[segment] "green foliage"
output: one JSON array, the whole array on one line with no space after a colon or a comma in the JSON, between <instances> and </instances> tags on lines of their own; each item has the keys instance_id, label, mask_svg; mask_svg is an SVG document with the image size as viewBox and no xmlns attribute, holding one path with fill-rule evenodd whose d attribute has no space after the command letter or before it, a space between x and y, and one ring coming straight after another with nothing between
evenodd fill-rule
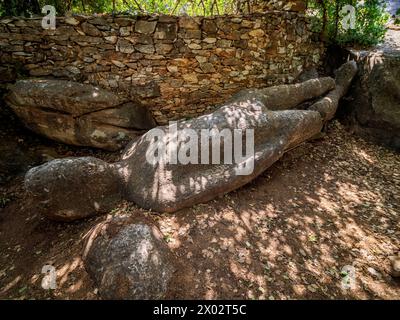
<instances>
[{"instance_id":1,"label":"green foliage","mask_svg":"<svg viewBox=\"0 0 400 320\"><path fill-rule=\"evenodd\" d=\"M385 10L384 2L377 0L365 1L365 4L357 6L357 10L356 29L343 32L337 36L338 43L342 44L353 43L368 46L375 45L382 41L385 35L387 29L386 24L389 20L390 16Z\"/></svg>"},{"instance_id":2,"label":"green foliage","mask_svg":"<svg viewBox=\"0 0 400 320\"><path fill-rule=\"evenodd\" d=\"M329 0L309 1L309 12L315 17L313 27L315 31L319 31L323 39L331 43L342 45L351 45L372 46L377 44L382 41L387 30L386 25L390 17L386 10L385 1L381 0L367 0L363 1L353 0L337 0L333 1ZM341 22L346 15L341 12L343 7L348 4L353 5L356 9L356 22L355 29L351 29L345 30Z\"/></svg>"},{"instance_id":3,"label":"green foliage","mask_svg":"<svg viewBox=\"0 0 400 320\"><path fill-rule=\"evenodd\" d=\"M151 14L155 13L164 14L174 14L178 15L182 14L193 15L202 15L206 16L216 14L232 13L235 8L236 0L157 0L115 0L115 12L119 13L142 14ZM110 13L113 12L113 1L101 0L99 1L85 1L89 3L87 10L94 12L106 12ZM73 10L79 12L83 8L76 6Z\"/></svg>"},{"instance_id":4,"label":"green foliage","mask_svg":"<svg viewBox=\"0 0 400 320\"><path fill-rule=\"evenodd\" d=\"M242 0L0 0L0 15L16 16L23 15L28 16L34 14L40 14L40 9L45 5L52 5L56 8L58 16L66 13L66 12L91 14L96 13L112 13L143 14L151 14L155 13L164 14L173 14L180 15L184 14L191 15L202 15L207 16L211 15L233 13L238 11L248 1Z\"/></svg>"},{"instance_id":5,"label":"green foliage","mask_svg":"<svg viewBox=\"0 0 400 320\"><path fill-rule=\"evenodd\" d=\"M11 203L11 199L10 199L5 196L0 196L0 208L5 208L10 201Z\"/></svg>"},{"instance_id":6,"label":"green foliage","mask_svg":"<svg viewBox=\"0 0 400 320\"><path fill-rule=\"evenodd\" d=\"M394 23L394 24L399 25L400 25L400 17L396 17ZM396 12L396 16L400 16L400 7Z\"/></svg>"},{"instance_id":7,"label":"green foliage","mask_svg":"<svg viewBox=\"0 0 400 320\"><path fill-rule=\"evenodd\" d=\"M0 0L0 11L2 15L11 16L27 16L40 13L40 8L38 0Z\"/></svg>"}]
</instances>

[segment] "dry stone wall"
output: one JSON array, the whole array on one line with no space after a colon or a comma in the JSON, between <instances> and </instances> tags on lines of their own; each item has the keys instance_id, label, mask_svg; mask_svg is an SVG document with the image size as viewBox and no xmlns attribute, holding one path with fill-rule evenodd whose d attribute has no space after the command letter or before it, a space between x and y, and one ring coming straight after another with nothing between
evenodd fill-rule
<instances>
[{"instance_id":1,"label":"dry stone wall","mask_svg":"<svg viewBox=\"0 0 400 320\"><path fill-rule=\"evenodd\" d=\"M13 18L0 20L0 81L10 81L10 68L16 68L30 77L68 79L98 86L125 96L148 107L159 124L163 124L171 120L195 116L206 113L238 91L244 88L259 88L271 85L293 82L302 71L319 65L324 49L322 44L314 41L315 36L310 30L310 23L303 14L296 12L272 11L262 14L212 17L134 16L74 16L57 18L56 30L44 30L41 26L42 18L25 19Z\"/></svg>"}]
</instances>

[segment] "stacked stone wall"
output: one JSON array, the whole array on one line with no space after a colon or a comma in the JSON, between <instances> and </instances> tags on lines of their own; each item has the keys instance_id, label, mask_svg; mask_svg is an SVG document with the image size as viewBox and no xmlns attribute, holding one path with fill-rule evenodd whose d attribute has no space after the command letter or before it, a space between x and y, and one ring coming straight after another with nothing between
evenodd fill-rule
<instances>
[{"instance_id":1,"label":"stacked stone wall","mask_svg":"<svg viewBox=\"0 0 400 320\"><path fill-rule=\"evenodd\" d=\"M205 114L243 88L259 88L282 83L292 83L302 71L319 65L324 48L311 31L308 19L300 12L273 11L251 15L206 17L151 16L83 16L57 17L55 30L42 29L42 18L27 19L11 18L0 20L0 81L10 81L11 70L17 70L18 75L32 77L66 79L92 84L126 96L148 107L160 125L172 120Z\"/></svg>"}]
</instances>

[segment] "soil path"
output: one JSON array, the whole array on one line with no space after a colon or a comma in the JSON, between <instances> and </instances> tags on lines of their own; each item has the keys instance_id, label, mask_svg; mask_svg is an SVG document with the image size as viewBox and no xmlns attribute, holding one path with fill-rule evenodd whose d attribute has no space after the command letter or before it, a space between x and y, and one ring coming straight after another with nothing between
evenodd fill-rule
<instances>
[{"instance_id":1,"label":"soil path","mask_svg":"<svg viewBox=\"0 0 400 320\"><path fill-rule=\"evenodd\" d=\"M329 126L327 135L324 139L307 143L285 155L283 159L252 183L220 199L172 214L156 214L143 211L128 203L123 203L108 216L126 213L148 215L158 223L166 241L179 258L182 265L178 270L167 298L244 299L400 299L400 285L389 274L390 265L387 257L400 250L400 155L351 135L337 121ZM16 178L0 189L1 199L7 199L0 213L0 299L98 299L98 293L84 269L81 260L83 238L90 228L107 218L107 215L75 223L53 223L39 216L33 206L23 198L22 178ZM41 289L42 267L49 264L56 268L58 288L52 292ZM342 286L346 273L340 272L344 266L353 266L355 271L354 288L346 289Z\"/></svg>"}]
</instances>

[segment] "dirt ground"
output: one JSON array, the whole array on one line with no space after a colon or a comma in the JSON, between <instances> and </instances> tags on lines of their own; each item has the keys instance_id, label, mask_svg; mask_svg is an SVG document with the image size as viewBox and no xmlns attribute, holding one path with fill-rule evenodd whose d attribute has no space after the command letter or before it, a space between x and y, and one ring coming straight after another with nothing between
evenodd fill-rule
<instances>
[{"instance_id":1,"label":"dirt ground","mask_svg":"<svg viewBox=\"0 0 400 320\"><path fill-rule=\"evenodd\" d=\"M147 215L158 224L166 242L177 257L179 264L167 298L206 299L400 299L400 283L389 276L390 264L388 257L400 251L400 154L370 143L353 135L336 121L329 125L326 137L305 144L286 154L284 158L250 184L219 199L172 214L160 214L143 211L130 203L122 203L107 215L74 223L60 223L52 222L40 216L24 195L22 175L17 177L0 187L0 299L99 299L99 294L84 269L81 259L82 248L85 236L92 227L114 215L124 214ZM118 156L81 148L70 148L46 141L46 150L53 150L59 157L92 154L110 160ZM57 290L44 290L41 286L44 265L53 265L57 271ZM353 286L346 289L342 283L352 275L341 270L346 266L353 266L355 271ZM13 137L18 141L37 141L33 135L24 130Z\"/></svg>"}]
</instances>

